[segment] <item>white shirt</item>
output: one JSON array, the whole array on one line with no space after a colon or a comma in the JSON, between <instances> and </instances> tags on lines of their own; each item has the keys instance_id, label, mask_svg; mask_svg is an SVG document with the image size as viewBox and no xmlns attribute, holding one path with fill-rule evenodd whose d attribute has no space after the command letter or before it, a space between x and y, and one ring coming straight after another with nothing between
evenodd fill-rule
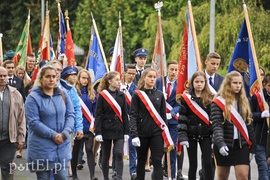
<instances>
[{"instance_id":1,"label":"white shirt","mask_svg":"<svg viewBox=\"0 0 270 180\"><path fill-rule=\"evenodd\" d=\"M176 81L176 79L172 81L169 80L168 77L167 75L166 80L166 86L168 90L168 84L171 83L170 93L169 91L170 95L172 91L175 83ZM166 90L166 92L167 92L167 91Z\"/></svg>"},{"instance_id":2,"label":"white shirt","mask_svg":"<svg viewBox=\"0 0 270 180\"><path fill-rule=\"evenodd\" d=\"M206 78L209 85L210 85L209 80L210 77L212 77L212 83L214 86L214 81L215 73L211 76L205 71Z\"/></svg>"}]
</instances>

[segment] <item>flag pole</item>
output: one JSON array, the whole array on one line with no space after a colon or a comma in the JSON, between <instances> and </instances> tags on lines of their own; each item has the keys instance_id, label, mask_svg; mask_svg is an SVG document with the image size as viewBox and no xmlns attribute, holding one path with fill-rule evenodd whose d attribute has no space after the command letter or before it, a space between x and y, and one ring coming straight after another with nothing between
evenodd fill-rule
<instances>
[{"instance_id":1,"label":"flag pole","mask_svg":"<svg viewBox=\"0 0 270 180\"><path fill-rule=\"evenodd\" d=\"M123 52L123 48L122 33L122 26L121 17L121 13L119 10L119 34L120 48L120 57L121 71L121 75L123 78L124 68L124 63Z\"/></svg>"},{"instance_id":2,"label":"flag pole","mask_svg":"<svg viewBox=\"0 0 270 180\"><path fill-rule=\"evenodd\" d=\"M196 56L197 61L198 65L198 70L203 70L202 62L201 60L198 44L197 39L195 26L193 16L192 8L190 0L188 0L188 7L190 15L190 20L191 24L192 34L194 42L194 45Z\"/></svg>"},{"instance_id":3,"label":"flag pole","mask_svg":"<svg viewBox=\"0 0 270 180\"><path fill-rule=\"evenodd\" d=\"M94 29L97 37L98 43L99 44L102 55L106 69L107 72L109 72L108 66L106 58L102 44L100 39L99 32L98 32L95 20L93 17L93 15L91 11L92 20Z\"/></svg>"},{"instance_id":4,"label":"flag pole","mask_svg":"<svg viewBox=\"0 0 270 180\"><path fill-rule=\"evenodd\" d=\"M84 67L86 70L87 64L88 64L91 51L91 48L93 39L93 35L91 34L93 34L92 30L93 32L93 27L92 25L90 33L89 48L88 54L86 60L84 62Z\"/></svg>"},{"instance_id":5,"label":"flag pole","mask_svg":"<svg viewBox=\"0 0 270 180\"><path fill-rule=\"evenodd\" d=\"M0 66L4 65L3 64L3 53L2 40L3 35L4 34L0 33Z\"/></svg>"},{"instance_id":6,"label":"flag pole","mask_svg":"<svg viewBox=\"0 0 270 180\"><path fill-rule=\"evenodd\" d=\"M255 47L253 37L250 24L249 17L247 9L247 7L244 0L243 0L243 4L244 14L246 22L246 23L248 34L250 44L255 67L257 79L259 86L261 94L261 96L263 99L264 105L264 109L267 110L268 110L267 106L263 93L263 89L262 80L260 74L258 62ZM267 124L269 128L270 122L269 118L266 118Z\"/></svg>"},{"instance_id":7,"label":"flag pole","mask_svg":"<svg viewBox=\"0 0 270 180\"><path fill-rule=\"evenodd\" d=\"M163 67L164 56L163 45L164 47L163 40L162 28L161 23L161 12L160 12L162 5L163 7L163 2L157 2L159 3L155 3L155 8L158 12L158 25L159 39L161 43L162 41L162 43L161 47L162 45L160 52L161 50L160 63L160 72L162 83L162 90L165 95L165 89L164 72L164 65Z\"/></svg>"}]
</instances>

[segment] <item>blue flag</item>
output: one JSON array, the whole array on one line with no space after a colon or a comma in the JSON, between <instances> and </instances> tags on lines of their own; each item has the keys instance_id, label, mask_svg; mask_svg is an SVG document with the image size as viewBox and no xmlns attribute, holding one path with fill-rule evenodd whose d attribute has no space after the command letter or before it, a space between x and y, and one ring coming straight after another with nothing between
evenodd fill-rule
<instances>
[{"instance_id":1,"label":"blue flag","mask_svg":"<svg viewBox=\"0 0 270 180\"><path fill-rule=\"evenodd\" d=\"M234 51L229 65L228 72L235 70L239 72L240 72L243 77L244 81L244 86L248 97L259 91L259 88L257 78L256 69L254 63L254 61L250 44L246 23L245 19L242 25Z\"/></svg>"},{"instance_id":2,"label":"blue flag","mask_svg":"<svg viewBox=\"0 0 270 180\"><path fill-rule=\"evenodd\" d=\"M93 83L94 85L96 81L103 77L106 73L107 72L106 69L105 65L101 52L96 35L93 27L92 30L92 44L89 51L88 64L87 63L86 69L90 72L91 76L93 79Z\"/></svg>"}]
</instances>

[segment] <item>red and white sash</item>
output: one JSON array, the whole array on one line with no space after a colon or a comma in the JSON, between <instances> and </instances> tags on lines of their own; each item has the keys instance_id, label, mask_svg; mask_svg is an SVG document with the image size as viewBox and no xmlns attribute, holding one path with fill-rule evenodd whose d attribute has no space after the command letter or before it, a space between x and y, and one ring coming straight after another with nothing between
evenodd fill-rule
<instances>
[{"instance_id":1,"label":"red and white sash","mask_svg":"<svg viewBox=\"0 0 270 180\"><path fill-rule=\"evenodd\" d=\"M122 111L120 106L115 99L111 96L109 92L106 89L101 92L100 93L108 103L110 106L114 111L120 120L122 122L123 122L122 115Z\"/></svg>"},{"instance_id":2,"label":"red and white sash","mask_svg":"<svg viewBox=\"0 0 270 180\"><path fill-rule=\"evenodd\" d=\"M217 94L217 92L208 82L208 86L210 90L212 93L213 94L215 94L213 95Z\"/></svg>"},{"instance_id":3,"label":"red and white sash","mask_svg":"<svg viewBox=\"0 0 270 180\"><path fill-rule=\"evenodd\" d=\"M95 119L92 114L87 107L83 100L80 98L80 102L81 108L83 114L89 122L90 124L89 132L90 130L93 134L94 132L94 125Z\"/></svg>"},{"instance_id":4,"label":"red and white sash","mask_svg":"<svg viewBox=\"0 0 270 180\"><path fill-rule=\"evenodd\" d=\"M199 104L196 104L198 103L192 100L191 99L191 95L184 93L182 96L185 101L194 114L198 117L205 123L209 126L210 126L210 123L209 116L205 111L204 109L199 106Z\"/></svg>"},{"instance_id":5,"label":"red and white sash","mask_svg":"<svg viewBox=\"0 0 270 180\"><path fill-rule=\"evenodd\" d=\"M172 140L170 135L169 130L166 124L160 115L157 111L149 98L145 92L140 90L135 90L135 92L136 92L143 103L151 116L154 120L155 122L162 131L162 136L165 143L164 145L168 150L169 151L173 149L174 148L174 144Z\"/></svg>"},{"instance_id":6,"label":"red and white sash","mask_svg":"<svg viewBox=\"0 0 270 180\"><path fill-rule=\"evenodd\" d=\"M261 111L262 112L265 110L264 105L263 98L261 96L263 95L260 93L255 93L255 96L256 94L258 104Z\"/></svg>"},{"instance_id":7,"label":"red and white sash","mask_svg":"<svg viewBox=\"0 0 270 180\"><path fill-rule=\"evenodd\" d=\"M169 113L171 112L173 108L172 107L167 101L166 104L166 112ZM178 113L174 116L172 117L177 120L178 120L179 116L179 113Z\"/></svg>"},{"instance_id":8,"label":"red and white sash","mask_svg":"<svg viewBox=\"0 0 270 180\"><path fill-rule=\"evenodd\" d=\"M127 96L125 96L128 107L129 106L131 105L131 99L132 97L128 90L126 90L125 95Z\"/></svg>"},{"instance_id":9,"label":"red and white sash","mask_svg":"<svg viewBox=\"0 0 270 180\"><path fill-rule=\"evenodd\" d=\"M250 147L252 144L252 142L250 141L248 132L247 127L242 117L232 105L230 108L231 112L230 116L233 123L237 128L242 135L244 137ZM221 111L225 111L225 99L219 96L212 101L214 102L223 110Z\"/></svg>"}]
</instances>

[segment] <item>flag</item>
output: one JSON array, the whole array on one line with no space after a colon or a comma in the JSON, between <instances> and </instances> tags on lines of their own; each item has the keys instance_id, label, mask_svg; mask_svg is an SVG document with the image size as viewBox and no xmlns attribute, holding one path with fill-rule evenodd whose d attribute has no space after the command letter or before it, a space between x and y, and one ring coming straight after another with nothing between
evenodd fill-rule
<instances>
[{"instance_id":1,"label":"flag","mask_svg":"<svg viewBox=\"0 0 270 180\"><path fill-rule=\"evenodd\" d=\"M178 67L179 71L178 74L176 94L176 98L179 99L181 95L184 91L188 90L188 81L194 73L198 68L198 65L196 57L194 41L192 33L192 30L189 16L189 12L187 11L186 17L186 21L184 25L184 29L182 41L182 45L180 51L179 63Z\"/></svg>"},{"instance_id":2,"label":"flag","mask_svg":"<svg viewBox=\"0 0 270 180\"><path fill-rule=\"evenodd\" d=\"M50 34L50 59L47 60L54 60L55 59L55 55L54 51L53 46L52 36Z\"/></svg>"},{"instance_id":3,"label":"flag","mask_svg":"<svg viewBox=\"0 0 270 180\"><path fill-rule=\"evenodd\" d=\"M246 93L248 97L260 91L259 84L257 79L257 75L256 71L252 52L246 22L246 20L244 20L238 37L232 57L229 64L228 72L230 72L234 70L238 71L243 76L244 82L244 86Z\"/></svg>"},{"instance_id":4,"label":"flag","mask_svg":"<svg viewBox=\"0 0 270 180\"><path fill-rule=\"evenodd\" d=\"M104 63L104 60L102 56L101 49L99 46L98 41L94 28L92 26L92 41L91 45L89 49L88 60L88 62L86 66L86 70L88 70L93 78L93 84L94 84L101 78L106 74L106 67Z\"/></svg>"},{"instance_id":5,"label":"flag","mask_svg":"<svg viewBox=\"0 0 270 180\"><path fill-rule=\"evenodd\" d=\"M120 73L121 76L122 74L121 65L122 61L121 63L120 48L120 32L118 28L117 36L115 41L113 53L110 67L110 71L116 71Z\"/></svg>"},{"instance_id":6,"label":"flag","mask_svg":"<svg viewBox=\"0 0 270 180\"><path fill-rule=\"evenodd\" d=\"M42 31L40 38L39 46L38 51L38 56L37 61L39 62L43 60L50 60L50 40L51 42L50 35L50 24L49 11L46 11L46 19L45 19Z\"/></svg>"},{"instance_id":7,"label":"flag","mask_svg":"<svg viewBox=\"0 0 270 180\"><path fill-rule=\"evenodd\" d=\"M72 37L71 29L68 28L67 34L66 41L65 53L67 58L68 64L69 65L75 66L75 60L74 49L74 45Z\"/></svg>"},{"instance_id":8,"label":"flag","mask_svg":"<svg viewBox=\"0 0 270 180\"><path fill-rule=\"evenodd\" d=\"M27 55L32 53L32 48L31 44L30 31L29 32L30 26L30 11L28 17L28 18L25 25L19 42L17 46L15 56L14 54L13 60L15 64L16 65L20 64L20 65L24 66L26 65L26 61Z\"/></svg>"},{"instance_id":9,"label":"flag","mask_svg":"<svg viewBox=\"0 0 270 180\"><path fill-rule=\"evenodd\" d=\"M158 74L157 78L158 77L163 76L166 74L166 69L163 67L166 67L166 60L165 49L163 35L162 36L161 18L159 14L158 28L157 29L155 44L154 52L153 53L151 67L157 70ZM163 73L161 72L163 69ZM163 58L160 57L163 56Z\"/></svg>"},{"instance_id":10,"label":"flag","mask_svg":"<svg viewBox=\"0 0 270 180\"><path fill-rule=\"evenodd\" d=\"M56 58L59 59L61 58L59 57L61 54L65 54L66 38L66 29L65 25L64 18L63 14L61 10L60 3L58 3L58 10L59 22L58 39L56 54Z\"/></svg>"}]
</instances>

